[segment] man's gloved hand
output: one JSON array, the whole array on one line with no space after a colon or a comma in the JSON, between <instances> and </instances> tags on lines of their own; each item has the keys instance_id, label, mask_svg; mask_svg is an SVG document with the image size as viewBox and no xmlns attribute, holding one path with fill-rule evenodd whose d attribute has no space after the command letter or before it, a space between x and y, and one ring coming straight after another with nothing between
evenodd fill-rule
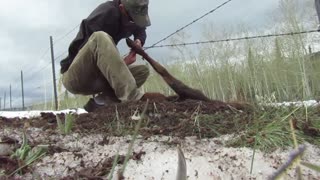
<instances>
[{"instance_id":1,"label":"man's gloved hand","mask_svg":"<svg viewBox=\"0 0 320 180\"><path fill-rule=\"evenodd\" d=\"M136 60L136 52L132 50L131 50L128 56L125 57L124 60L127 66L128 65L129 65L135 62ZM137 39L133 42L136 42L134 43L140 47L142 47L142 44L140 40L138 39Z\"/></svg>"}]
</instances>

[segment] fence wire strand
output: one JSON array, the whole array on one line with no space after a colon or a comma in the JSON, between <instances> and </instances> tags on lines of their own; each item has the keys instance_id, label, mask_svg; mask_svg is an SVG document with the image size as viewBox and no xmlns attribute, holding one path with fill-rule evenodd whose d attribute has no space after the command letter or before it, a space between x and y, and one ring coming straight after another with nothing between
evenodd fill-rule
<instances>
[{"instance_id":1,"label":"fence wire strand","mask_svg":"<svg viewBox=\"0 0 320 180\"><path fill-rule=\"evenodd\" d=\"M73 32L79 28L80 26L80 24L79 24L73 28L68 32L64 35L58 38L56 38L58 39L54 41L53 45L55 45L64 39L68 36Z\"/></svg>"},{"instance_id":2,"label":"fence wire strand","mask_svg":"<svg viewBox=\"0 0 320 180\"><path fill-rule=\"evenodd\" d=\"M160 45L147 47L148 49L155 48L172 47L183 46L196 45L214 43L227 42L236 41L247 40L265 38L276 37L287 36L291 36L304 34L308 34L318 32L318 30L306 30L308 31L292 32L287 33L271 34L262 35L250 36L240 37L234 38L230 38L217 40L201 41L186 43L180 43L174 44Z\"/></svg>"},{"instance_id":3,"label":"fence wire strand","mask_svg":"<svg viewBox=\"0 0 320 180\"><path fill-rule=\"evenodd\" d=\"M225 2L213 9L196 19L191 22L188 24L180 28L174 32L162 39L155 43L149 47L146 47L145 50L149 49L155 46L171 37L181 31L195 23L200 20L212 13L216 11L226 5L233 0L229 0Z\"/></svg>"},{"instance_id":4,"label":"fence wire strand","mask_svg":"<svg viewBox=\"0 0 320 180\"><path fill-rule=\"evenodd\" d=\"M261 35L249 36L230 38L214 40L201 41L181 43L171 44L157 45L167 40L171 37L204 18L209 15L213 13L230 3L233 0L227 0L213 9L204 14L182 27L160 40L156 42L150 46L143 48L146 50L154 48L174 47L183 46L197 45L206 44L219 43L224 42L228 42L246 40L266 38L275 37L290 36L306 34L320 32L317 30L309 30L297 32L278 33ZM65 34L58 38L54 41L53 46L55 46L60 42L66 38L72 33L80 27L80 24L79 24L73 28ZM28 75L23 78L27 77L32 76L39 73L50 66L51 62L49 63L36 71L32 72L33 68L34 67L30 67L30 71L29 69L26 74ZM41 53L40 59L43 59L50 51L50 47L44 51L42 55ZM68 51L64 51L66 52L63 52L54 59L54 62L58 60L66 54L68 53ZM59 83L59 73L56 77L55 81ZM17 101L21 99L12 99L12 103L16 103ZM21 85L17 83L12 87L17 87L17 88ZM49 82L45 85L51 85L52 82ZM5 103L8 104L8 102Z\"/></svg>"}]
</instances>

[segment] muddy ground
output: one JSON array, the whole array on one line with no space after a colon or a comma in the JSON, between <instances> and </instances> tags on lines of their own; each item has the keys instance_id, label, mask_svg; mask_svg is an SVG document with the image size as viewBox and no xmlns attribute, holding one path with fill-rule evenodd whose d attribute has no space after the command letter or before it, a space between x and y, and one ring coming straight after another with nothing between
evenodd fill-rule
<instances>
[{"instance_id":1,"label":"muddy ground","mask_svg":"<svg viewBox=\"0 0 320 180\"><path fill-rule=\"evenodd\" d=\"M284 162L288 152L284 151L279 154L271 154L267 156L261 152L257 153L259 164L266 169L254 170L254 174L250 174L251 149L232 149L232 147L226 147L226 142L244 131L254 119L254 112L251 106L236 106L221 104L214 102L202 102L189 100L181 102L171 102L167 101L155 102L149 102L147 107L146 116L142 121L137 142L134 147L127 173L123 179L172 179L176 173L174 169L177 165L172 159L167 161L170 165L164 172L144 171L142 167L151 167L155 168L165 166L150 162L145 158L161 161L156 157L166 158L163 154L174 155L176 146L180 144L190 161L200 161L201 157L209 158L215 166L208 172L199 174L201 168L191 164L189 168L194 170L188 172L189 179L200 179L213 177L209 179L240 178L264 179ZM11 176L1 176L10 178L21 179L47 178L60 179L106 179L111 170L113 163L118 152L120 153L117 163L117 170L122 165L131 139L128 135L132 134L141 116L140 116L146 104L145 102L112 105L101 108L93 113L75 115L75 122L70 135L61 135L57 129L57 123L56 116L52 113L42 113L40 117L24 118L10 118L0 117L0 136L15 139L21 143L22 131L26 132L29 143L32 147L45 144L50 146L46 156ZM8 175L15 171L22 163L6 156L0 156L0 169L4 174ZM318 147L310 144L308 160L317 162L320 156L320 151ZM320 179L320 174L309 171L304 171L304 176L308 179ZM248 143L254 144L254 140L247 138ZM64 114L58 114L60 118L64 120ZM320 136L316 128L314 136ZM136 172L129 168L141 168ZM242 160L234 163L229 161L235 161L242 158ZM291 172L290 177L296 177ZM223 163L226 158L228 162ZM160 154L155 154L158 150Z\"/></svg>"}]
</instances>

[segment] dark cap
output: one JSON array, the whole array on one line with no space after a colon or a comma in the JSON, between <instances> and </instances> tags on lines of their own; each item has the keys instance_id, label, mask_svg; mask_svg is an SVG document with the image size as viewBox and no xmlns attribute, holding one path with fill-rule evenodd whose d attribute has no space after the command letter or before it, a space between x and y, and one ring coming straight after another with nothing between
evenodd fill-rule
<instances>
[{"instance_id":1,"label":"dark cap","mask_svg":"<svg viewBox=\"0 0 320 180\"><path fill-rule=\"evenodd\" d=\"M124 6L127 11L128 11L134 22L136 24L141 27L146 27L151 25L150 19L148 13L148 8L149 0L121 0L121 2Z\"/></svg>"}]
</instances>

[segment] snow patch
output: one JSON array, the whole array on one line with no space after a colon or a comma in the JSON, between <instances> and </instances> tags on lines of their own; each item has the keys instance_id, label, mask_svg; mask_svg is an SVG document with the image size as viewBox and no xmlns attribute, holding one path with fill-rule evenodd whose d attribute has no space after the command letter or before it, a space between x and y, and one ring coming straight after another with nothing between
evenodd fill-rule
<instances>
[{"instance_id":1,"label":"snow patch","mask_svg":"<svg viewBox=\"0 0 320 180\"><path fill-rule=\"evenodd\" d=\"M28 118L37 117L41 116L41 113L48 113L59 114L63 113L64 114L71 113L82 114L87 113L84 109L80 109L81 108L77 109L73 109L58 111L0 111L0 115L1 117L12 118Z\"/></svg>"}]
</instances>

